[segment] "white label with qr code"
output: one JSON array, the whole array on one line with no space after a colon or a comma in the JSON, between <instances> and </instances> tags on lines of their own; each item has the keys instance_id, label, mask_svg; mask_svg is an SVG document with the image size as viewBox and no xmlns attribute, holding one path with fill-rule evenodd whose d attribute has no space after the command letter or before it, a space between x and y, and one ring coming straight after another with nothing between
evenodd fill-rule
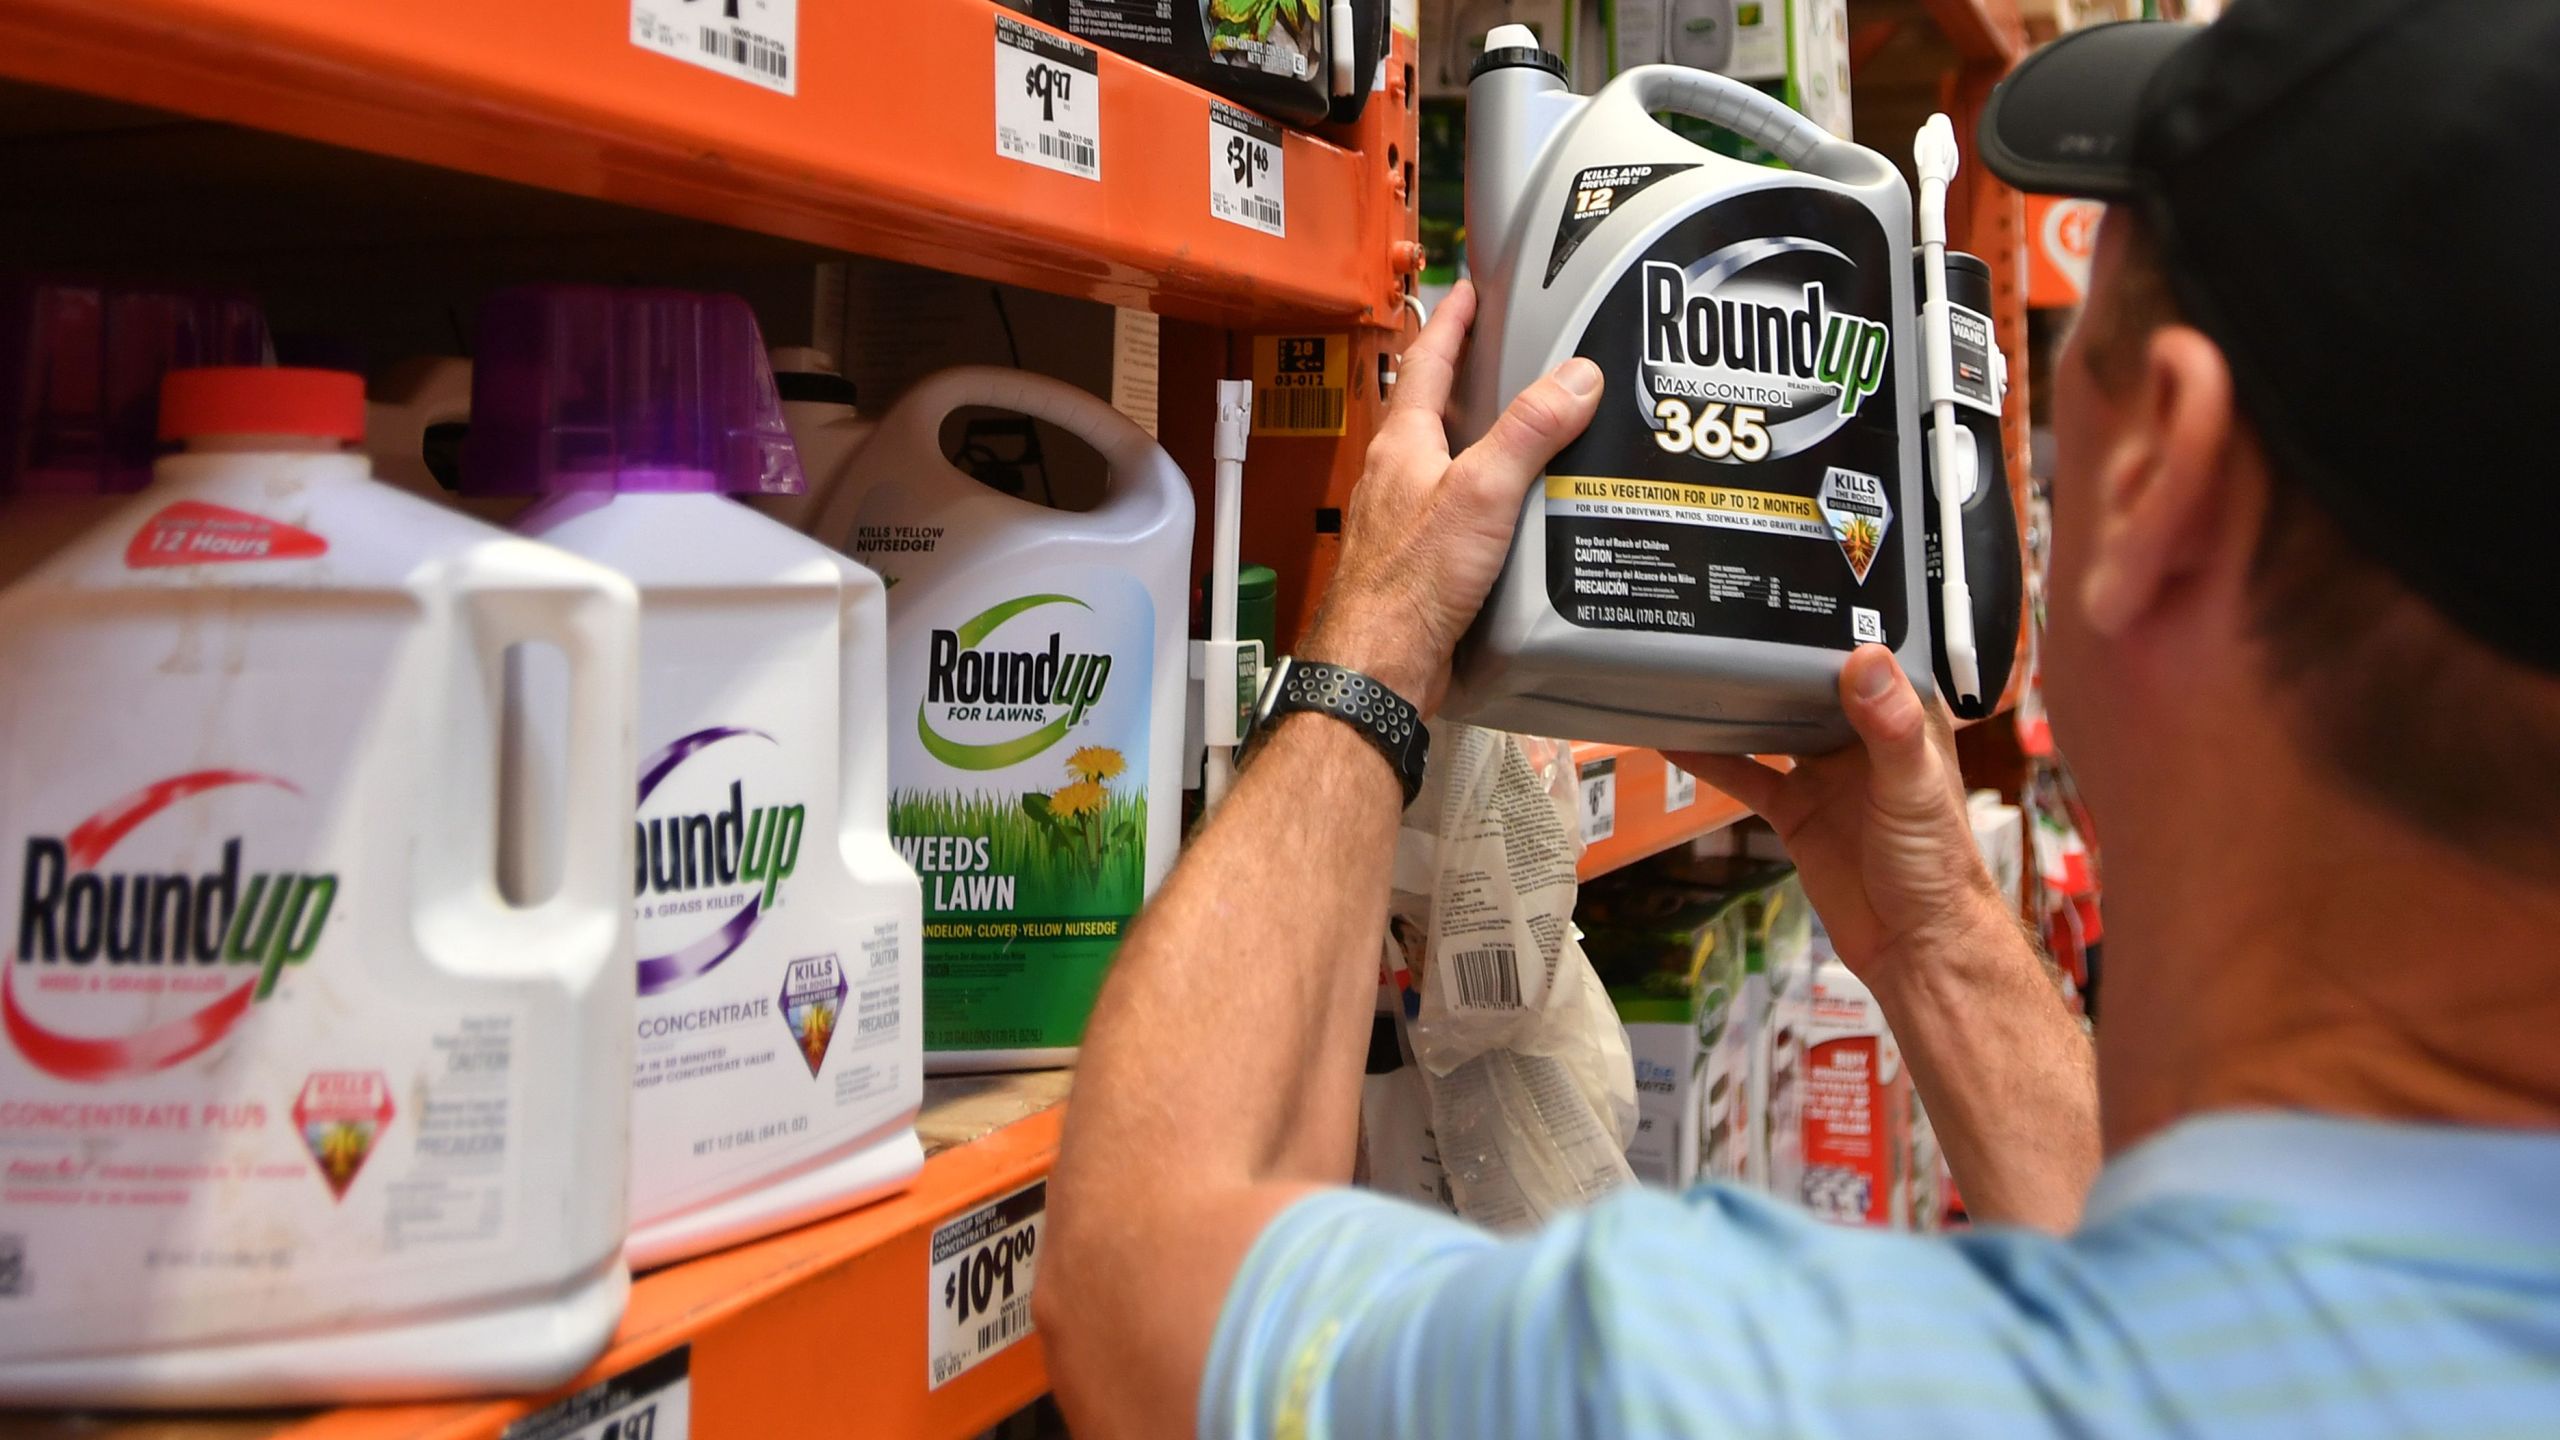
<instances>
[{"instance_id":1,"label":"white label with qr code","mask_svg":"<svg viewBox=\"0 0 2560 1440\"><path fill-rule=\"evenodd\" d=\"M995 144L998 155L1086 179L1100 179L1099 70L1097 50L1001 14L995 16L994 67Z\"/></svg>"},{"instance_id":2,"label":"white label with qr code","mask_svg":"<svg viewBox=\"0 0 2560 1440\"><path fill-rule=\"evenodd\" d=\"M1582 838L1586 844L1607 840L1614 835L1617 776L1617 758L1610 756L1583 762L1579 768L1580 794L1579 815Z\"/></svg>"},{"instance_id":3,"label":"white label with qr code","mask_svg":"<svg viewBox=\"0 0 2560 1440\"><path fill-rule=\"evenodd\" d=\"M1851 614L1854 639L1860 643L1885 643L1886 637L1882 616L1878 610L1864 607L1851 607Z\"/></svg>"},{"instance_id":4,"label":"white label with qr code","mask_svg":"<svg viewBox=\"0 0 2560 1440\"><path fill-rule=\"evenodd\" d=\"M1285 236L1284 142L1280 128L1268 120L1213 100L1209 107L1210 211L1213 217L1278 237Z\"/></svg>"},{"instance_id":5,"label":"white label with qr code","mask_svg":"<svg viewBox=\"0 0 2560 1440\"><path fill-rule=\"evenodd\" d=\"M724 0L717 5L698 0L631 0L631 36L633 44L789 95L797 94L796 13L798 0Z\"/></svg>"},{"instance_id":6,"label":"white label with qr code","mask_svg":"<svg viewBox=\"0 0 2560 1440\"><path fill-rule=\"evenodd\" d=\"M932 1234L928 1280L928 1389L937 1389L1032 1332L1031 1308L1037 1249L1045 1234L1045 1181L1039 1181L941 1224Z\"/></svg>"}]
</instances>

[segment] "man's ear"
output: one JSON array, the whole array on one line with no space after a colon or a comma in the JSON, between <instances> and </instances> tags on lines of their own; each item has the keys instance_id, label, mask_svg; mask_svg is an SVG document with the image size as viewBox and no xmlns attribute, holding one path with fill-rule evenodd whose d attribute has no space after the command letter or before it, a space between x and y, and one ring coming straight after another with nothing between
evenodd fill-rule
<instances>
[{"instance_id":1,"label":"man's ear","mask_svg":"<svg viewBox=\"0 0 2560 1440\"><path fill-rule=\"evenodd\" d=\"M2169 324L2148 337L2132 386L2118 408L2119 424L2104 452L2094 498L2102 511L2079 596L2088 623L2099 633L2118 639L2212 562L2241 500L2232 483L2236 415L2228 366L2217 346L2192 327Z\"/></svg>"}]
</instances>

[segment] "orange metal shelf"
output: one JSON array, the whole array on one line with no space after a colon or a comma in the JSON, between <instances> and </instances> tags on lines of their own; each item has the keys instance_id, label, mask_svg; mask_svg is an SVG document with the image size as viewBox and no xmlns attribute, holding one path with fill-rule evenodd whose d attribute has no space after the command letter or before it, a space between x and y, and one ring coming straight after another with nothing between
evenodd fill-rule
<instances>
[{"instance_id":1,"label":"orange metal shelf","mask_svg":"<svg viewBox=\"0 0 2560 1440\"><path fill-rule=\"evenodd\" d=\"M1623 746L1575 743L1574 754L1578 767L1603 758L1616 760L1613 833L1588 845L1578 867L1580 878L1587 881L1732 824L1750 812L1737 801L1701 783L1696 785L1694 802L1678 810L1666 808L1671 767L1658 751Z\"/></svg>"},{"instance_id":2,"label":"orange metal shelf","mask_svg":"<svg viewBox=\"0 0 2560 1440\"><path fill-rule=\"evenodd\" d=\"M1291 131L1284 145L1288 237L1276 239L1209 215L1208 94L1103 50L1100 56L1101 181L1078 178L998 156L993 135L995 5L983 0L801 4L796 95L786 96L634 45L628 0L440 0L428 5L319 0L9 0L0 7L0 75L808 242L1214 322L1265 326L1314 320L1397 325L1390 247L1408 231L1384 152L1407 122L1402 107L1379 95L1354 140L1379 155Z\"/></svg>"}]
</instances>

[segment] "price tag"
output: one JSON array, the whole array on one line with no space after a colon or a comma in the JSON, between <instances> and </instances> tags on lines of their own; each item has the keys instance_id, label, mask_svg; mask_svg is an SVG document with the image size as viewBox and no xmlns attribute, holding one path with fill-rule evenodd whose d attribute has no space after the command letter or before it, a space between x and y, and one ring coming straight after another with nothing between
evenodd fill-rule
<instances>
[{"instance_id":1,"label":"price tag","mask_svg":"<svg viewBox=\"0 0 2560 1440\"><path fill-rule=\"evenodd\" d=\"M680 1346L506 1426L500 1440L687 1440L689 1433L689 1346Z\"/></svg>"},{"instance_id":2,"label":"price tag","mask_svg":"<svg viewBox=\"0 0 2560 1440\"><path fill-rule=\"evenodd\" d=\"M722 5L701 5L689 0L631 0L631 38L635 45L789 95L796 94L796 0L728 0Z\"/></svg>"},{"instance_id":3,"label":"price tag","mask_svg":"<svg viewBox=\"0 0 2560 1440\"><path fill-rule=\"evenodd\" d=\"M1667 814L1688 808L1695 804L1697 794L1697 778L1666 759L1665 764L1665 792L1663 809Z\"/></svg>"},{"instance_id":4,"label":"price tag","mask_svg":"<svg viewBox=\"0 0 2560 1440\"><path fill-rule=\"evenodd\" d=\"M1045 1179L942 1224L933 1231L928 1280L928 1389L937 1389L1032 1332L1031 1301L1037 1249L1045 1230Z\"/></svg>"},{"instance_id":5,"label":"price tag","mask_svg":"<svg viewBox=\"0 0 2560 1440\"><path fill-rule=\"evenodd\" d=\"M999 155L1087 179L1100 179L1098 51L1090 47L999 13L995 18L995 146Z\"/></svg>"},{"instance_id":6,"label":"price tag","mask_svg":"<svg viewBox=\"0 0 2560 1440\"><path fill-rule=\"evenodd\" d=\"M1212 217L1276 236L1285 236L1284 144L1280 128L1263 118L1213 100L1209 108L1210 209Z\"/></svg>"},{"instance_id":7,"label":"price tag","mask_svg":"<svg viewBox=\"0 0 2560 1440\"><path fill-rule=\"evenodd\" d=\"M1580 798L1579 815L1582 838L1586 844L1596 843L1614 836L1618 762L1614 755L1584 762L1579 766Z\"/></svg>"}]
</instances>

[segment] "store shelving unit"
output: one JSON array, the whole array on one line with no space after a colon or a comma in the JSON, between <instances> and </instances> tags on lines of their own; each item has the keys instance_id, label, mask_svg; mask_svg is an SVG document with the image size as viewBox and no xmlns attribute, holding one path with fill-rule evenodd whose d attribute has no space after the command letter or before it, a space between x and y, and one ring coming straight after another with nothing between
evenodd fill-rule
<instances>
[{"instance_id":1,"label":"store shelving unit","mask_svg":"<svg viewBox=\"0 0 2560 1440\"><path fill-rule=\"evenodd\" d=\"M1376 324L1399 307L1388 261L1411 222L1366 153L1393 143L1386 104L1360 133L1327 140L1290 132L1283 162L1293 206L1284 240L1209 216L1207 95L1105 51L1100 55L1101 179L1093 182L997 155L991 89L998 7L985 0L801 7L797 94L784 96L631 44L628 0L459 0L431 5L340 4L332 0L12 0L0 9L0 73L23 80L840 249L1214 322L1249 324L1287 315Z\"/></svg>"},{"instance_id":2,"label":"store shelving unit","mask_svg":"<svg viewBox=\"0 0 2560 1440\"><path fill-rule=\"evenodd\" d=\"M0 0L0 80L336 147L303 183L359 186L368 155L741 232L808 253L860 253L1161 314L1163 441L1192 476L1209 479L1213 380L1251 374L1257 339L1321 336L1343 356L1338 432L1254 437L1244 512L1248 557L1280 570L1283 647L1309 618L1338 552L1340 518L1380 414L1420 252L1414 241L1414 42L1400 35L1369 109L1357 126L1284 138L1287 235L1273 238L1209 215L1209 96L1104 51L1099 59L1101 179L1082 180L997 155L992 91L999 8L985 0L802 5L790 96L670 59L631 43L629 0L441 0L429 6L286 0ZM907 1194L840 1218L643 1278L610 1352L562 1395L686 1347L695 1435L968 1435L986 1427L1047 1388L1036 1335L935 1387L925 1361L929 1238L936 1226L1044 1177L1057 1144L1064 1077L933 1087L925 1130L939 1151ZM291 1416L109 1421L69 1417L0 1418L7 1434L206 1440L492 1440L556 1395L469 1404L357 1408ZM1852 28L1885 64L1905 63L1896 46L1932 46L1960 67L1948 97L1965 121L2025 41L2013 0L1851 0ZM1702 785L1690 805L1666 807L1666 762L1650 751L1586 746L1580 758L1616 761L1616 824L1582 865L1593 876L1732 822L1741 808ZM1957 230L1993 262L2004 344L2024 354L2018 206L1974 169ZM2024 476L2023 395L2013 406L2013 473ZM160 143L140 125L131 146Z\"/></svg>"}]
</instances>

